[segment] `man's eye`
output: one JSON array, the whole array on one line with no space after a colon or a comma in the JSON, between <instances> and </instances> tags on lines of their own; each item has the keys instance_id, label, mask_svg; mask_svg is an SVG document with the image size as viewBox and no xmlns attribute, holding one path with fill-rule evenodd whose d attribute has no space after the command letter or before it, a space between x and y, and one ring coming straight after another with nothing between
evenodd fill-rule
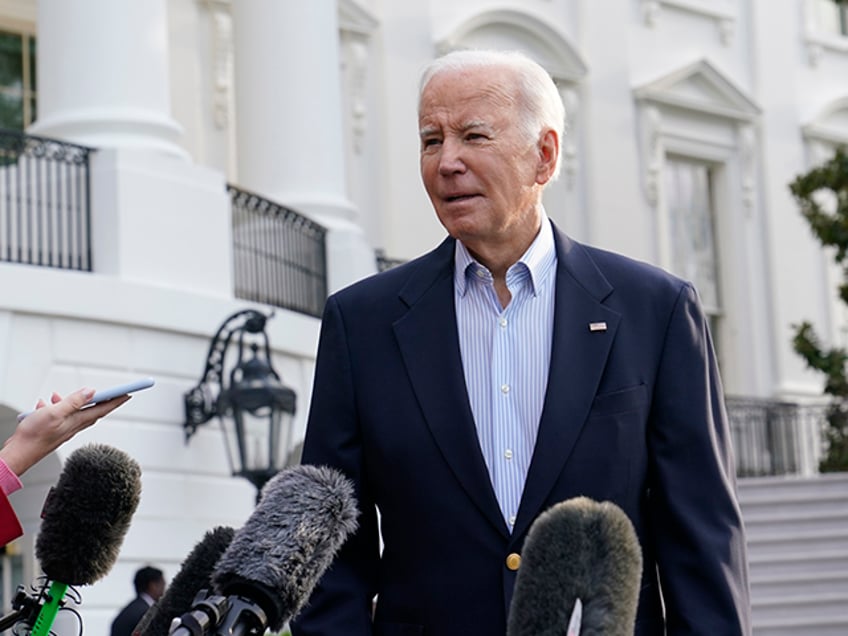
<instances>
[{"instance_id":1,"label":"man's eye","mask_svg":"<svg viewBox=\"0 0 848 636\"><path fill-rule=\"evenodd\" d=\"M478 133L468 133L466 136L466 140L469 141L481 141L487 139L487 138L484 134Z\"/></svg>"},{"instance_id":2,"label":"man's eye","mask_svg":"<svg viewBox=\"0 0 848 636\"><path fill-rule=\"evenodd\" d=\"M422 148L427 148L435 146L441 143L441 140L437 138L425 138L427 139L422 139L422 143L421 141Z\"/></svg>"}]
</instances>

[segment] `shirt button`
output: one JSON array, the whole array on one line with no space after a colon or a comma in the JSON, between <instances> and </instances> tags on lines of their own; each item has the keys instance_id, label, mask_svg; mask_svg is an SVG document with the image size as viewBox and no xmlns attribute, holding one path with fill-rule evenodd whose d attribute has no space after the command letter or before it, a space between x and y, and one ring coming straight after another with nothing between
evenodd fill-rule
<instances>
[{"instance_id":1,"label":"shirt button","mask_svg":"<svg viewBox=\"0 0 848 636\"><path fill-rule=\"evenodd\" d=\"M506 449L504 453L504 457L508 460L511 460L513 456L513 451L510 449Z\"/></svg>"},{"instance_id":2,"label":"shirt button","mask_svg":"<svg viewBox=\"0 0 848 636\"><path fill-rule=\"evenodd\" d=\"M516 520L516 516L514 515L513 515L509 517L509 524L510 526L514 526Z\"/></svg>"},{"instance_id":3,"label":"shirt button","mask_svg":"<svg viewBox=\"0 0 848 636\"><path fill-rule=\"evenodd\" d=\"M501 390L503 394L507 394L510 390L510 386L507 384L502 384L501 386Z\"/></svg>"},{"instance_id":4,"label":"shirt button","mask_svg":"<svg viewBox=\"0 0 848 636\"><path fill-rule=\"evenodd\" d=\"M516 571L519 569L521 562L521 558L519 554L515 553L511 553L507 556L505 564L508 569L512 571Z\"/></svg>"},{"instance_id":5,"label":"shirt button","mask_svg":"<svg viewBox=\"0 0 848 636\"><path fill-rule=\"evenodd\" d=\"M506 318L501 317L498 322L501 327L504 328L507 326L508 322Z\"/></svg>"}]
</instances>

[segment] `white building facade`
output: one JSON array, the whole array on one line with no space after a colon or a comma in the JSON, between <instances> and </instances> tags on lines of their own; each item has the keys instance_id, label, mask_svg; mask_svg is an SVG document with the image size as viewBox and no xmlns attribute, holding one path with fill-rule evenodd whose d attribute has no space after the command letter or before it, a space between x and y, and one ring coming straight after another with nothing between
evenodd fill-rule
<instances>
[{"instance_id":1,"label":"white building facade","mask_svg":"<svg viewBox=\"0 0 848 636\"><path fill-rule=\"evenodd\" d=\"M17 582L30 582L39 572L32 550L44 496L71 450L92 440L117 446L137 459L143 470L143 495L117 564L103 581L82 589L86 632L101 633L132 594L132 574L150 562L173 577L191 547L214 525L241 526L254 506L253 486L230 475L220 430L212 422L185 444L183 394L198 382L211 336L228 315L244 307L271 308L236 293L238 258L229 184L296 211L326 229L326 289L330 292L378 270L377 250L393 259L409 259L437 244L444 237L418 176L417 95L419 73L437 54L458 48L519 48L547 67L560 88L568 116L562 175L545 193L548 215L574 238L660 265L695 282L710 315L727 395L742 400L801 408L821 401L822 382L791 349L792 325L809 319L830 344L845 345L848 322L836 294L839 273L807 227L787 185L848 141L848 17L829 0L428 0L0 0L0 33L21 44L4 55L20 61L2 98L20 107L20 128L30 135L88 147L88 264L81 268L59 267L15 256L36 239L21 238L20 229L31 227L1 201L30 201L38 173L5 161L0 184L0 433L10 434L16 412L31 407L37 396L153 376L158 383L24 475L25 489L12 498L27 531L3 560L4 612ZM278 308L267 326L277 371L298 396L293 439L303 439L320 320L307 312ZM815 428L793 428L758 449L768 464L779 451L788 472L813 475L820 450ZM67 178L57 174L42 197L57 196Z\"/></svg>"}]
</instances>

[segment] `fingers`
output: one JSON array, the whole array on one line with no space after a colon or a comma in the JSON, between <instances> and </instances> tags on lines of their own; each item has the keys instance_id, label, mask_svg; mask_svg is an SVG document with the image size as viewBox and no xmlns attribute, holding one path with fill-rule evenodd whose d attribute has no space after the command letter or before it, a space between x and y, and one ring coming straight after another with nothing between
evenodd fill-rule
<instances>
[{"instance_id":1,"label":"fingers","mask_svg":"<svg viewBox=\"0 0 848 636\"><path fill-rule=\"evenodd\" d=\"M97 404L87 408L86 410L96 411L98 418L111 412L131 399L130 395L126 394Z\"/></svg>"},{"instance_id":2,"label":"fingers","mask_svg":"<svg viewBox=\"0 0 848 636\"><path fill-rule=\"evenodd\" d=\"M21 419L12 436L0 449L0 456L17 475L21 475L30 467L80 431L89 427L102 417L113 411L131 398L127 394L95 405L87 406L94 394L94 389L83 388L63 398L55 393L50 397L51 404L47 405L44 400L39 400L35 411Z\"/></svg>"},{"instance_id":3,"label":"fingers","mask_svg":"<svg viewBox=\"0 0 848 636\"><path fill-rule=\"evenodd\" d=\"M131 399L131 395L124 395L81 409L78 414L85 426L90 426L98 419L110 413Z\"/></svg>"},{"instance_id":4,"label":"fingers","mask_svg":"<svg viewBox=\"0 0 848 636\"><path fill-rule=\"evenodd\" d=\"M68 404L72 407L71 410L79 410L89 402L94 395L95 391L93 388L84 387L68 395L64 400Z\"/></svg>"}]
</instances>

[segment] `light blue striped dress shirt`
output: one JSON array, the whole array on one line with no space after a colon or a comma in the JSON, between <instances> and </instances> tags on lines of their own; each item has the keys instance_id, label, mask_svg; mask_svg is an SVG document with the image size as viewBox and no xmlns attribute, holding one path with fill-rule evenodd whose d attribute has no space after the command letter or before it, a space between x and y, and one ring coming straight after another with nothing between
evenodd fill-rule
<instances>
[{"instance_id":1,"label":"light blue striped dress shirt","mask_svg":"<svg viewBox=\"0 0 848 636\"><path fill-rule=\"evenodd\" d=\"M458 333L466 385L480 445L502 513L509 529L513 528L535 443L546 390L551 353L555 287L556 255L550 221L543 215L542 227L535 240L519 261L508 269L506 279L512 298L506 309L501 308L489 270L476 261L461 242L456 241L454 282Z\"/></svg>"}]
</instances>

